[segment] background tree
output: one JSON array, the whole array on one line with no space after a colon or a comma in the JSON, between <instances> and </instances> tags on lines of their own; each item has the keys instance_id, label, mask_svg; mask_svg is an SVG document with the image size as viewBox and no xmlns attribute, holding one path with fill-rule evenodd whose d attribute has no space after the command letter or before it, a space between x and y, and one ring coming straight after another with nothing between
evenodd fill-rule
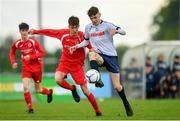
<instances>
[{"instance_id":1,"label":"background tree","mask_svg":"<svg viewBox=\"0 0 180 121\"><path fill-rule=\"evenodd\" d=\"M156 40L154 41L161 40L180 40L180 23L179 12L180 0L167 0L167 5L163 6L160 10L154 17L152 25L156 30L152 35L152 40Z\"/></svg>"}]
</instances>

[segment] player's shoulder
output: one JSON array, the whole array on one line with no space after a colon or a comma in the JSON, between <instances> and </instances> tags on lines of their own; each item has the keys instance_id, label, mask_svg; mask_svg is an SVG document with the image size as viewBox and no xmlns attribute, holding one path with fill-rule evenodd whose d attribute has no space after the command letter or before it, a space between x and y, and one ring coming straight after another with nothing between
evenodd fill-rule
<instances>
[{"instance_id":1,"label":"player's shoulder","mask_svg":"<svg viewBox=\"0 0 180 121\"><path fill-rule=\"evenodd\" d=\"M113 23L108 21L102 21L102 24L109 25L109 24L113 25Z\"/></svg>"},{"instance_id":2,"label":"player's shoulder","mask_svg":"<svg viewBox=\"0 0 180 121\"><path fill-rule=\"evenodd\" d=\"M14 47L18 48L18 46L21 41L20 37L19 39L16 39L12 44L12 46L16 46Z\"/></svg>"},{"instance_id":3,"label":"player's shoulder","mask_svg":"<svg viewBox=\"0 0 180 121\"><path fill-rule=\"evenodd\" d=\"M29 37L28 41L30 41L34 46L40 42L35 38L33 37Z\"/></svg>"},{"instance_id":4,"label":"player's shoulder","mask_svg":"<svg viewBox=\"0 0 180 121\"><path fill-rule=\"evenodd\" d=\"M13 44L17 44L16 45L21 42L21 38L17 39L13 42Z\"/></svg>"},{"instance_id":5,"label":"player's shoulder","mask_svg":"<svg viewBox=\"0 0 180 121\"><path fill-rule=\"evenodd\" d=\"M111 22L107 21L103 21L102 24L104 26L110 27L114 27L117 28L115 27L120 28L119 26Z\"/></svg>"}]
</instances>

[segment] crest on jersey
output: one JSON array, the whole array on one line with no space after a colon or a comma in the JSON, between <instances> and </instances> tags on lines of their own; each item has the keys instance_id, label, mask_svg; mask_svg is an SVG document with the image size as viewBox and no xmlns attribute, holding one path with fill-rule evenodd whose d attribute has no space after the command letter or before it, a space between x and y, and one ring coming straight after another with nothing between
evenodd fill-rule
<instances>
[{"instance_id":1,"label":"crest on jersey","mask_svg":"<svg viewBox=\"0 0 180 121\"><path fill-rule=\"evenodd\" d=\"M30 43L28 43L28 47L32 47L32 44Z\"/></svg>"}]
</instances>

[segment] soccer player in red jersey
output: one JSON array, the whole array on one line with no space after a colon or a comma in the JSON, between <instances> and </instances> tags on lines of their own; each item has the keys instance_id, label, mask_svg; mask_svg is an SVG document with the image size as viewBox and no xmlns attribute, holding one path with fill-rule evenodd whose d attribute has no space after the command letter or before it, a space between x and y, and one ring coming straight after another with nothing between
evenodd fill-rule
<instances>
[{"instance_id":1,"label":"soccer player in red jersey","mask_svg":"<svg viewBox=\"0 0 180 121\"><path fill-rule=\"evenodd\" d=\"M42 80L42 62L41 57L45 56L45 52L44 50L38 41L34 38L28 36L29 26L29 25L25 23L21 23L20 25L19 23L19 31L21 35L21 38L15 41L12 46L10 50L10 61L12 65L12 68L15 69L18 67L15 57L16 50L19 49L21 52L22 71L22 78L24 90L24 98L26 102L28 109L28 113L33 113L32 102L29 87L29 82L31 79L31 77L34 81L34 84L36 92L45 95L47 95L47 101L49 104L52 100L52 93L53 93L52 89L48 89L44 87L41 87L40 84Z\"/></svg>"},{"instance_id":2,"label":"soccer player in red jersey","mask_svg":"<svg viewBox=\"0 0 180 121\"><path fill-rule=\"evenodd\" d=\"M61 29L57 30L53 29L49 29L33 30L35 29L30 30L30 33L33 34L40 34L56 38L60 40L62 44L63 48L62 53L60 60L60 62L56 70L55 75L55 79L57 84L62 87L66 89L68 89L72 91L72 94L75 101L78 102L80 101L80 98L76 90L76 89L75 85L71 85L64 79L69 72L78 86L79 84L83 92L87 97L89 101L92 105L96 113L96 116L101 116L102 114L99 108L95 98L93 94L91 93L87 87L87 83L84 71L84 67L85 53L84 48L77 49L73 54L70 53L69 48L72 46L77 45L75 44L82 42L84 39L83 35L84 36L83 32L79 31L78 32L79 26L79 18L74 16L71 16L68 20L69 27L68 25L68 28L70 29ZM90 49L92 48L91 45L88 45L89 50Z\"/></svg>"}]
</instances>

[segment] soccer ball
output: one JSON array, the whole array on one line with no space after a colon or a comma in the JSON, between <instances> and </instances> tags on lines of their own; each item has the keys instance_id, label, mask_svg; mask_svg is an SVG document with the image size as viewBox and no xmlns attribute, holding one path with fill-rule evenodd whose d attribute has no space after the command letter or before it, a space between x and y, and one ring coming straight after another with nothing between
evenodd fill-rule
<instances>
[{"instance_id":1,"label":"soccer ball","mask_svg":"<svg viewBox=\"0 0 180 121\"><path fill-rule=\"evenodd\" d=\"M97 70L93 69L91 69L86 72L86 77L90 84L91 83L96 83L100 78L100 74Z\"/></svg>"}]
</instances>

